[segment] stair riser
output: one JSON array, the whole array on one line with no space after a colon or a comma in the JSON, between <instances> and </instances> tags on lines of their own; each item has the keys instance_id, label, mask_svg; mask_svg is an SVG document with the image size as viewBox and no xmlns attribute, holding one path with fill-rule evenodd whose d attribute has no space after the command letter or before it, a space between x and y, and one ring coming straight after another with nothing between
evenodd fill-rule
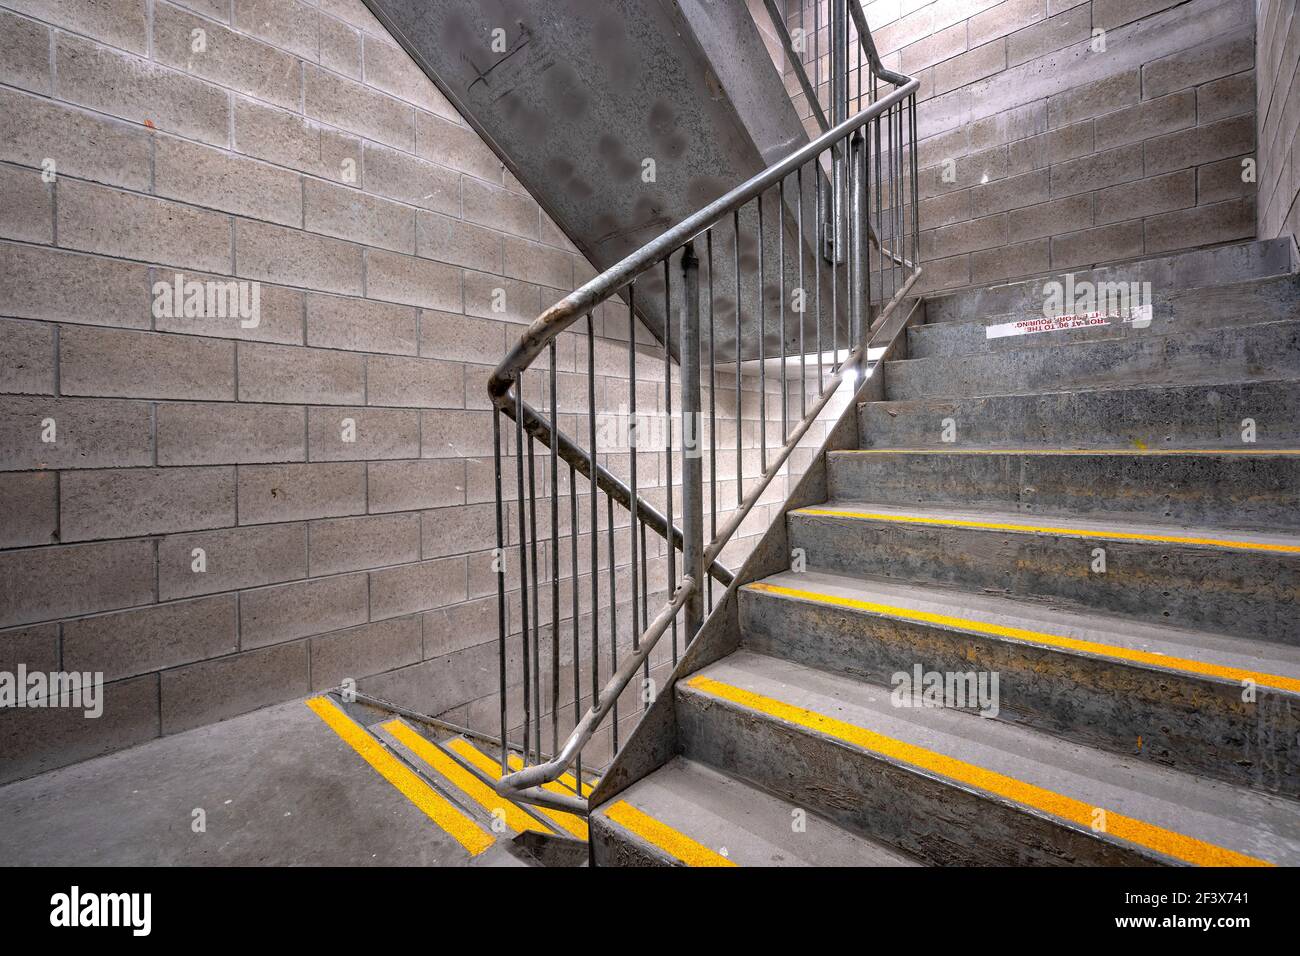
<instances>
[{"instance_id":1,"label":"stair riser","mask_svg":"<svg viewBox=\"0 0 1300 956\"><path fill-rule=\"evenodd\" d=\"M1300 796L1300 697L1257 686L1255 703L1243 703L1241 686L1232 682L1175 673L999 639L934 624L914 622L742 591L740 605L742 641L748 649L892 688L894 673L912 673L915 664L929 672L997 672L999 684L998 719L1029 725L1083 744L1287 796Z\"/></svg>"},{"instance_id":2,"label":"stair riser","mask_svg":"<svg viewBox=\"0 0 1300 956\"><path fill-rule=\"evenodd\" d=\"M1049 600L1062 599L1101 611L1132 615L1137 619L1211 629L1224 628L1235 634L1282 643L1300 644L1300 633L1296 632L1296 608L1300 601L1300 555L1283 555L1159 542L1140 542L895 523L790 514L789 523L791 548L804 548L809 568L848 574L878 575L909 583L938 583ZM1106 573L1092 572L1093 549L1106 549Z\"/></svg>"},{"instance_id":3,"label":"stair riser","mask_svg":"<svg viewBox=\"0 0 1300 956\"><path fill-rule=\"evenodd\" d=\"M1294 446L1300 442L1300 382L1265 382L1207 386L1122 389L960 399L930 399L905 403L872 402L859 405L859 434L862 448L930 447L1132 447L1165 448L1201 447L1244 448L1242 420L1253 419L1259 446ZM951 419L955 429L954 442L943 442L945 419Z\"/></svg>"},{"instance_id":4,"label":"stair riser","mask_svg":"<svg viewBox=\"0 0 1300 956\"><path fill-rule=\"evenodd\" d=\"M828 463L830 498L890 504L941 504L983 506L1028 514L1085 515L1092 513L1125 513L1155 520L1265 528L1300 527L1300 457L1260 458L1243 456L1025 455L1003 454L873 454L831 453Z\"/></svg>"},{"instance_id":5,"label":"stair riser","mask_svg":"<svg viewBox=\"0 0 1300 956\"><path fill-rule=\"evenodd\" d=\"M685 755L749 781L837 823L934 865L1148 865L1167 861L1145 856L1136 848L1114 844L1093 833L1026 811L1022 808L771 719L757 717L678 685L677 705L679 733Z\"/></svg>"},{"instance_id":6,"label":"stair riser","mask_svg":"<svg viewBox=\"0 0 1300 956\"><path fill-rule=\"evenodd\" d=\"M1115 320L1109 325L1065 331L988 338L986 326L1042 316L1042 302L1035 311L998 316L992 315L968 322L950 322L916 326L908 330L908 358L953 357L967 354L1111 340L1131 340L1146 335L1228 328L1236 326L1291 320L1300 315L1300 284L1290 278L1284 280L1224 289L1181 290L1171 293L1156 292L1151 324L1145 328L1135 328L1132 324Z\"/></svg>"},{"instance_id":7,"label":"stair riser","mask_svg":"<svg viewBox=\"0 0 1300 956\"><path fill-rule=\"evenodd\" d=\"M597 813L589 818L590 837L592 857L596 866L617 867L661 867L682 866L680 862L657 849L630 838Z\"/></svg>"},{"instance_id":8,"label":"stair riser","mask_svg":"<svg viewBox=\"0 0 1300 956\"><path fill-rule=\"evenodd\" d=\"M1224 332L1215 330L1174 335L1141 334L1152 330L1140 330L1123 340L985 353L961 357L914 360L885 363L886 398L897 401L943 396L988 395L1113 386L1206 383L1300 377L1300 321L1248 326Z\"/></svg>"},{"instance_id":9,"label":"stair riser","mask_svg":"<svg viewBox=\"0 0 1300 956\"><path fill-rule=\"evenodd\" d=\"M1154 288L1177 289L1200 288L1286 274L1293 269L1292 241L1288 239L1243 244L1143 261L1074 272L1075 282L1151 282ZM1064 280L1065 273L1038 279L930 298L927 304L927 318L930 323L974 320L986 315L1003 315L1015 312L1042 311L1043 283Z\"/></svg>"}]
</instances>

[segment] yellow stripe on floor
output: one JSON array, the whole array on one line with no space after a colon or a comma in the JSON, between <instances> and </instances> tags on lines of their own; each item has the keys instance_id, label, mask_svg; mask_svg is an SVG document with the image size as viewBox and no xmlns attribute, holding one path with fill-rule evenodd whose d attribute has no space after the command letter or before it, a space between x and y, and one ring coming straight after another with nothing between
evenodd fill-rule
<instances>
[{"instance_id":1,"label":"yellow stripe on floor","mask_svg":"<svg viewBox=\"0 0 1300 956\"><path fill-rule=\"evenodd\" d=\"M804 708L721 682L701 674L688 679L687 686L722 700L824 734L860 748L989 793L1091 829L1099 807L925 748L900 741ZM1268 862L1105 809L1105 830L1108 834L1189 863L1206 866L1272 866Z\"/></svg>"},{"instance_id":2,"label":"yellow stripe on floor","mask_svg":"<svg viewBox=\"0 0 1300 956\"><path fill-rule=\"evenodd\" d=\"M604 810L605 816L623 828L691 867L732 867L738 865L713 850L648 815L625 801L620 801Z\"/></svg>"},{"instance_id":3,"label":"yellow stripe on floor","mask_svg":"<svg viewBox=\"0 0 1300 956\"><path fill-rule=\"evenodd\" d=\"M305 702L309 708L346 743L354 749L369 765L470 853L475 856L492 846L494 838L474 821L435 791L417 775L386 750L369 734L326 697L314 697Z\"/></svg>"},{"instance_id":4,"label":"yellow stripe on floor","mask_svg":"<svg viewBox=\"0 0 1300 956\"><path fill-rule=\"evenodd\" d=\"M1300 553L1300 546L1251 541L1239 541L1172 535L1147 534L997 522L987 522L948 518L890 514L826 508L802 508L793 513L802 515L834 517L936 526L985 529L1063 535L1087 539L1145 541L1206 546L1245 550L1267 551L1287 553Z\"/></svg>"},{"instance_id":5,"label":"yellow stripe on floor","mask_svg":"<svg viewBox=\"0 0 1300 956\"><path fill-rule=\"evenodd\" d=\"M1233 448L1227 449L1207 448L1185 449L1103 448L1094 449L1022 448L873 448L837 450L834 454L925 454L948 455L1068 455L1087 456L1110 455L1133 456L1215 455L1267 456L1272 455L1292 456L1300 454L1300 449L1253 449Z\"/></svg>"},{"instance_id":6,"label":"yellow stripe on floor","mask_svg":"<svg viewBox=\"0 0 1300 956\"><path fill-rule=\"evenodd\" d=\"M969 632L994 635L1015 640L1088 653L1113 659L1153 665L1173 670L1236 681L1250 681L1257 685L1300 693L1300 679L1276 675L1061 636L1053 634L936 613L759 582L745 586L752 591L799 599L820 604L868 612L916 622L949 627Z\"/></svg>"},{"instance_id":7,"label":"yellow stripe on floor","mask_svg":"<svg viewBox=\"0 0 1300 956\"><path fill-rule=\"evenodd\" d=\"M455 738L447 742L446 746L494 780L501 779L500 761L489 757L464 738ZM567 832L584 841L588 839L588 828L585 820L573 814L542 807L533 807ZM573 792L553 784L546 784L543 789L573 797ZM510 764L513 770L519 758L514 758Z\"/></svg>"},{"instance_id":8,"label":"yellow stripe on floor","mask_svg":"<svg viewBox=\"0 0 1300 956\"><path fill-rule=\"evenodd\" d=\"M395 719L383 725L383 729L391 734L437 773L494 816L499 816L510 829L516 833L528 830L544 833L550 832L542 823L497 793L476 776L465 769L429 740L416 732L400 720Z\"/></svg>"}]
</instances>

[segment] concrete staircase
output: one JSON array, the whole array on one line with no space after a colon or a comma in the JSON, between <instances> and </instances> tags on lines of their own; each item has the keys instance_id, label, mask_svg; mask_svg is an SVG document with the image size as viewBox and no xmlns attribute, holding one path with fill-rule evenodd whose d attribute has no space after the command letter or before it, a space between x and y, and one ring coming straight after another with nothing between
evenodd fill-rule
<instances>
[{"instance_id":1,"label":"concrete staircase","mask_svg":"<svg viewBox=\"0 0 1300 956\"><path fill-rule=\"evenodd\" d=\"M820 505L798 499L740 575L741 588L707 624L656 707L608 771L589 823L596 864L1300 864L1300 290L1290 241L1245 244L1080 273L1075 281L1150 281L1154 299L1149 326L1124 322L991 339L987 328L1042 314L1043 280L931 298L907 336L908 357L878 364L877 399L856 406L856 447L831 447L806 481L821 481ZM917 680L916 695L902 693L897 675ZM772 555L784 555L790 569L771 574ZM926 697L933 673L948 694Z\"/></svg>"}]
</instances>

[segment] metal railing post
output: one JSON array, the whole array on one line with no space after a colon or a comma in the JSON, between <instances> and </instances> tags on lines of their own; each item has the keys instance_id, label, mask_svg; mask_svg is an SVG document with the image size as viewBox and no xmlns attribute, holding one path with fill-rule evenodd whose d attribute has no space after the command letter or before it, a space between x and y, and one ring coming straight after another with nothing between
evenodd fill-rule
<instances>
[{"instance_id":1,"label":"metal railing post","mask_svg":"<svg viewBox=\"0 0 1300 956\"><path fill-rule=\"evenodd\" d=\"M868 267L864 256L866 204L865 189L865 140L860 131L855 131L849 145L849 174L852 187L849 231L850 253L853 266L851 270L849 350L853 351L863 340L863 318L865 303L865 277Z\"/></svg>"},{"instance_id":2,"label":"metal railing post","mask_svg":"<svg viewBox=\"0 0 1300 956\"><path fill-rule=\"evenodd\" d=\"M680 343L683 476L683 574L698 583L704 580L702 416L701 392L699 262L691 241L684 246L682 262L685 304L683 311ZM685 604L685 639L688 646L703 623L703 587L697 586Z\"/></svg>"},{"instance_id":3,"label":"metal railing post","mask_svg":"<svg viewBox=\"0 0 1300 956\"><path fill-rule=\"evenodd\" d=\"M847 118L848 94L847 70L848 66L847 29L847 0L830 0L831 52L830 90L831 104L831 126L837 126ZM846 192L846 160L841 149L833 153L833 200L832 254L834 262L844 262L846 249L844 231Z\"/></svg>"}]
</instances>

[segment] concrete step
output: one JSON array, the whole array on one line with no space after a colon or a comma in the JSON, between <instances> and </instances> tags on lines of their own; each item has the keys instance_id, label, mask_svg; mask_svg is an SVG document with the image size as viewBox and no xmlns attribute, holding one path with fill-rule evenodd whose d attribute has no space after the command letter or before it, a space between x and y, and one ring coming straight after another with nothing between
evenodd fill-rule
<instances>
[{"instance_id":1,"label":"concrete step","mask_svg":"<svg viewBox=\"0 0 1300 956\"><path fill-rule=\"evenodd\" d=\"M602 806L591 818L593 855L598 866L916 866L915 862L895 851L847 831L825 819L699 763L677 757Z\"/></svg>"},{"instance_id":2,"label":"concrete step","mask_svg":"<svg viewBox=\"0 0 1300 956\"><path fill-rule=\"evenodd\" d=\"M1138 337L1144 335L1219 329L1300 318L1300 277L1289 275L1207 288L1154 289L1150 324L1142 328L1116 314L1102 318L1106 324L1008 335L1008 324L1043 318L1042 301L1037 310L998 315L988 313L969 320L917 325L908 329L908 359L956 356L975 353ZM1065 313L1078 312L1078 308L1066 308Z\"/></svg>"},{"instance_id":3,"label":"concrete step","mask_svg":"<svg viewBox=\"0 0 1300 956\"><path fill-rule=\"evenodd\" d=\"M893 707L889 689L742 649L676 684L677 722L684 756L745 780L795 805L824 815L837 824L930 864L1068 865L1165 864L1247 865L1300 863L1300 807L1294 801L1086 747L1028 728L947 709Z\"/></svg>"},{"instance_id":4,"label":"concrete step","mask_svg":"<svg viewBox=\"0 0 1300 956\"><path fill-rule=\"evenodd\" d=\"M875 575L902 582L941 584L1055 602L1156 622L1227 631L1255 640L1300 645L1296 609L1300 601L1300 535L1189 527L1177 525L1075 518L1031 519L1020 513L983 510L976 512L933 506L909 508L864 502L832 501L824 505L793 510L787 516L790 547L803 549L808 568L857 575Z\"/></svg>"},{"instance_id":5,"label":"concrete step","mask_svg":"<svg viewBox=\"0 0 1300 956\"><path fill-rule=\"evenodd\" d=\"M1242 638L1138 623L1126 618L1070 611L979 593L814 572L785 572L743 587L739 604L742 645L750 650L886 686L923 689L917 673L985 675L986 697L971 696L947 704L1040 729L1090 746L1288 796L1300 796L1300 648L1262 644Z\"/></svg>"},{"instance_id":6,"label":"concrete step","mask_svg":"<svg viewBox=\"0 0 1300 956\"><path fill-rule=\"evenodd\" d=\"M924 398L906 401L860 403L858 413L860 448L977 447L1128 448L1283 447L1300 445L1300 380L1276 380L1229 384L1144 386L960 398ZM1255 447L1243 442L1244 420L1254 423ZM951 441L944 440L950 422Z\"/></svg>"},{"instance_id":7,"label":"concrete step","mask_svg":"<svg viewBox=\"0 0 1300 956\"><path fill-rule=\"evenodd\" d=\"M1198 289L1293 273L1297 267L1295 245L1289 236L1280 239L1253 241L1073 272L1076 288L1080 282L1151 282L1153 292L1176 289ZM1041 314L1045 283L1066 281L1067 273L1056 274L984 288L927 297L927 321L931 323L977 320L986 315Z\"/></svg>"},{"instance_id":8,"label":"concrete step","mask_svg":"<svg viewBox=\"0 0 1300 956\"><path fill-rule=\"evenodd\" d=\"M1006 450L946 448L929 449L878 449L831 451L827 459L828 489L832 499L869 500L898 506L919 505L985 506L1006 512L1104 517L1131 516L1146 520L1211 525L1220 527L1300 530L1300 450L1164 450L1112 449L1090 450L1034 449Z\"/></svg>"},{"instance_id":9,"label":"concrete step","mask_svg":"<svg viewBox=\"0 0 1300 956\"><path fill-rule=\"evenodd\" d=\"M1226 333L1213 329L1162 334L1146 328L1117 340L1070 343L1033 348L1015 348L956 357L907 359L884 363L885 397L891 401L946 396L1025 394L1076 388L1202 384L1300 378L1300 319L1236 327Z\"/></svg>"}]
</instances>

